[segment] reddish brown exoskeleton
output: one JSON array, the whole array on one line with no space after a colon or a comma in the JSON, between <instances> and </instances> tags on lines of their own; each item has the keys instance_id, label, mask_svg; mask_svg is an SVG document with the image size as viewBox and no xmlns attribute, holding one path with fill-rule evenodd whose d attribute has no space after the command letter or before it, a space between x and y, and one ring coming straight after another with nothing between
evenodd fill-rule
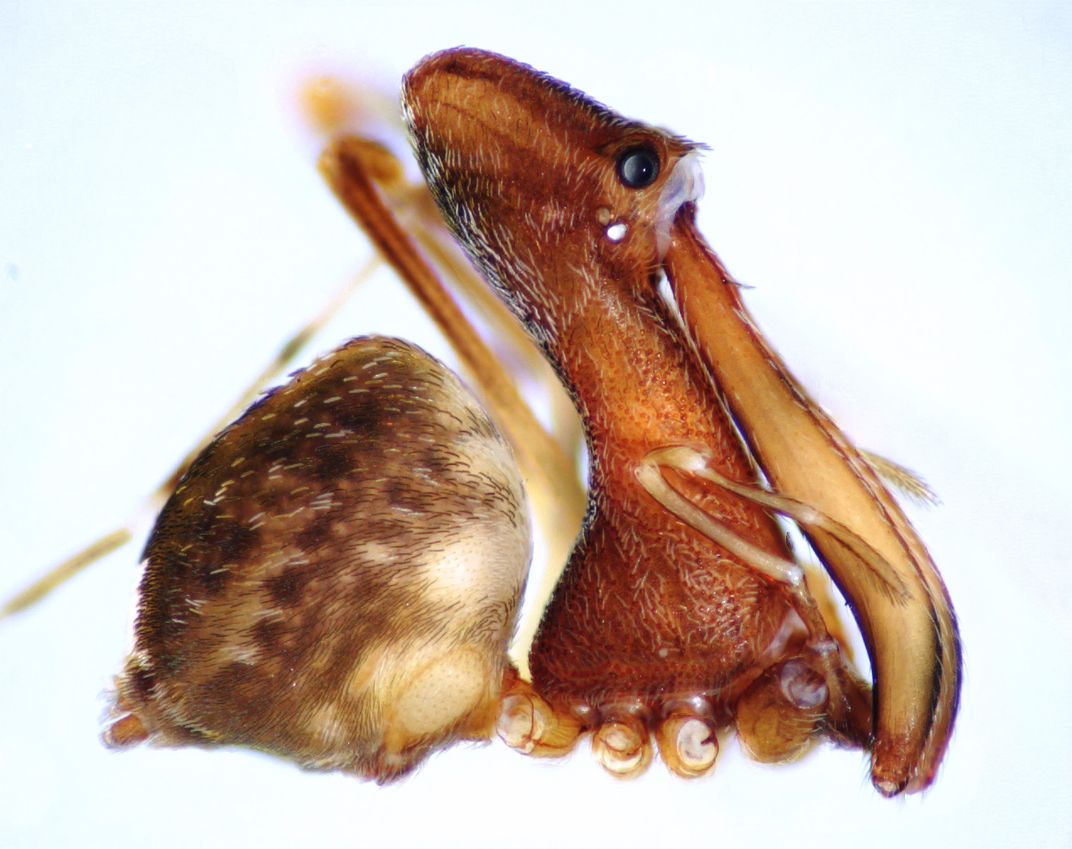
<instances>
[{"instance_id":1,"label":"reddish brown exoskeleton","mask_svg":"<svg viewBox=\"0 0 1072 849\"><path fill-rule=\"evenodd\" d=\"M558 81L495 54L454 49L422 61L404 80L403 109L419 163L448 226L551 363L581 413L590 456L588 508L582 531L531 644L529 681L506 658L527 565L527 523L519 475L494 424L444 368L404 342L355 339L252 407L195 461L165 507L148 547L135 649L122 676L110 741L251 745L317 768L342 769L384 781L408 772L430 751L458 740L499 736L525 753L564 754L587 732L604 767L618 775L635 775L651 761L654 742L669 767L685 777L706 773L715 763L718 731L731 725L758 760L789 760L821 737L871 751L873 783L886 796L923 789L933 780L955 720L961 671L955 617L938 572L874 467L807 396L750 322L734 283L692 225L699 184L694 143L617 115ZM343 139L329 149L322 167L336 191L392 263L412 279L426 275L415 249L382 209L367 148ZM797 522L851 605L872 659L874 690L852 672L784 539L776 513ZM490 375L476 377L527 470L551 462L522 435ZM451 307L426 296L437 316ZM673 297L659 289L665 271Z\"/></svg>"}]
</instances>

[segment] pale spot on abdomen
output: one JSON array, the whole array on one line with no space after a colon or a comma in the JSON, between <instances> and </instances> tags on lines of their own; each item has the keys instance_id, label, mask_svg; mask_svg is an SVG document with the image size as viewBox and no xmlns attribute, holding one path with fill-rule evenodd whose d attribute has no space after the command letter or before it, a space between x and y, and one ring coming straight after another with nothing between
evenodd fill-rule
<instances>
[{"instance_id":1,"label":"pale spot on abdomen","mask_svg":"<svg viewBox=\"0 0 1072 849\"><path fill-rule=\"evenodd\" d=\"M473 649L460 648L441 656L430 658L398 692L389 720L388 748L393 749L392 742L400 742L406 737L416 738L446 729L457 723L474 710L486 693L489 671L481 653Z\"/></svg>"}]
</instances>

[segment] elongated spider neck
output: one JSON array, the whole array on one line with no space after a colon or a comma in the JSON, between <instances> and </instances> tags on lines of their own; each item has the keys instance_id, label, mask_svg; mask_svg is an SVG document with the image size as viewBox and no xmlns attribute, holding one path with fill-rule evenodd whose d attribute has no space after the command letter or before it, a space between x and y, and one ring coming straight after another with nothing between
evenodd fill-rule
<instances>
[{"instance_id":1,"label":"elongated spider neck","mask_svg":"<svg viewBox=\"0 0 1072 849\"><path fill-rule=\"evenodd\" d=\"M615 459L637 464L651 448L671 444L711 444L724 472L742 481L756 476L715 392L691 352L670 311L657 294L650 280L638 281L633 285L608 285L600 288L543 347L573 398L583 421L592 464L591 486L594 490L619 483L630 487L635 484L624 465L619 471Z\"/></svg>"}]
</instances>

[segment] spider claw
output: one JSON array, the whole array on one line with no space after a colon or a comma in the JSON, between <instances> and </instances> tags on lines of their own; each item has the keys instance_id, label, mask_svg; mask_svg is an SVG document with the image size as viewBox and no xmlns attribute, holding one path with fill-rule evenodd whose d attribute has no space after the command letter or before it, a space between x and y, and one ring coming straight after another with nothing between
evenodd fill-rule
<instances>
[{"instance_id":1,"label":"spider claw","mask_svg":"<svg viewBox=\"0 0 1072 849\"><path fill-rule=\"evenodd\" d=\"M708 719L682 712L672 715L660 724L655 735L660 755L669 769L679 776L686 778L700 777L710 772L715 764L719 750L715 725Z\"/></svg>"},{"instance_id":2,"label":"spider claw","mask_svg":"<svg viewBox=\"0 0 1072 849\"><path fill-rule=\"evenodd\" d=\"M592 738L592 750L600 764L612 775L618 778L633 778L644 772L650 764L653 754L649 732L642 722L634 717L626 717L602 723Z\"/></svg>"},{"instance_id":3,"label":"spider claw","mask_svg":"<svg viewBox=\"0 0 1072 849\"><path fill-rule=\"evenodd\" d=\"M573 748L582 729L581 723L573 716L556 711L534 691L531 685L518 678L515 683L506 691L502 700L496 730L499 737L510 747L526 755L552 757L564 755Z\"/></svg>"}]
</instances>

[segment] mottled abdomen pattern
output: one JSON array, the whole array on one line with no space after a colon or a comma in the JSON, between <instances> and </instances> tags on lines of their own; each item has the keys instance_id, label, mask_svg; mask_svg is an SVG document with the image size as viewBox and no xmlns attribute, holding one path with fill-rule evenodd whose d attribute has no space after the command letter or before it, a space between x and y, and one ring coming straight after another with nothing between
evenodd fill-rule
<instances>
[{"instance_id":1,"label":"mottled abdomen pattern","mask_svg":"<svg viewBox=\"0 0 1072 849\"><path fill-rule=\"evenodd\" d=\"M292 758L308 768L345 770L386 780L405 773L429 751L457 739L487 737L493 725L531 545L525 498L511 450L481 407L453 374L421 350L397 339L355 338L266 396L216 438L192 465L164 509L146 548L135 647L118 682L117 720L106 736L117 746L147 737L161 744L242 744Z\"/></svg>"}]
</instances>

